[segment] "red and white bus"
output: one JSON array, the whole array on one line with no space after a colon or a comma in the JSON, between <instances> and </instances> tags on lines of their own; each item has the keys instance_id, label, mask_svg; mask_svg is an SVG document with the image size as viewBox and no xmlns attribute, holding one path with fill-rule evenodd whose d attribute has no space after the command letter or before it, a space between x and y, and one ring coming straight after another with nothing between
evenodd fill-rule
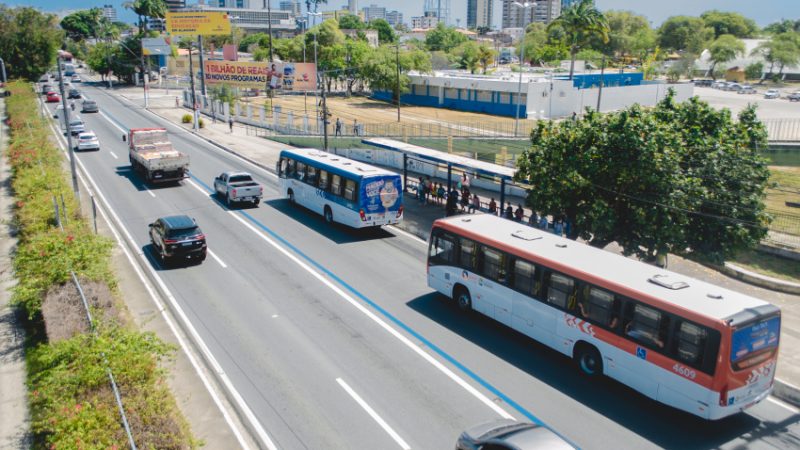
<instances>
[{"instance_id":1,"label":"red and white bus","mask_svg":"<svg viewBox=\"0 0 800 450\"><path fill-rule=\"evenodd\" d=\"M778 352L781 310L770 303L491 215L478 214L437 220L432 227L427 268L429 286L454 299L462 310L476 310L574 359L581 371L590 376L607 375L655 400L706 419L715 420L737 413L765 399L772 390Z\"/></svg>"}]
</instances>

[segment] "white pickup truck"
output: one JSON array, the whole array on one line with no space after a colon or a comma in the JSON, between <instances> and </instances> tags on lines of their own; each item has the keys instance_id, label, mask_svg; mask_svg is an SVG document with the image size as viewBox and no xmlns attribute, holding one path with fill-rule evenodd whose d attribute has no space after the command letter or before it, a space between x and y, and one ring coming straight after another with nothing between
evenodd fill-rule
<instances>
[{"instance_id":1,"label":"white pickup truck","mask_svg":"<svg viewBox=\"0 0 800 450\"><path fill-rule=\"evenodd\" d=\"M218 196L225 199L227 205L230 206L234 203L251 202L256 206L259 204L263 194L263 188L258 182L254 181L250 174L245 172L224 172L214 179L214 189Z\"/></svg>"},{"instance_id":2,"label":"white pickup truck","mask_svg":"<svg viewBox=\"0 0 800 450\"><path fill-rule=\"evenodd\" d=\"M129 159L134 170L144 175L146 181L154 183L159 182L178 181L188 177L189 156L173 148L170 142L165 128L139 128L130 130L127 138L129 142Z\"/></svg>"}]
</instances>

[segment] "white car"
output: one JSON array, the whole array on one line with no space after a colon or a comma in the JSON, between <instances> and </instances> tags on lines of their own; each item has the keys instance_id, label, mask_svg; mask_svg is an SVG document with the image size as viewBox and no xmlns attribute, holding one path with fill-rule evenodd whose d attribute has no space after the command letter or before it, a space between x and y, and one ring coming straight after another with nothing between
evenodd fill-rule
<instances>
[{"instance_id":1,"label":"white car","mask_svg":"<svg viewBox=\"0 0 800 450\"><path fill-rule=\"evenodd\" d=\"M93 131L89 131L87 132L83 132L78 135L78 141L76 147L77 150L100 150L99 140Z\"/></svg>"},{"instance_id":2,"label":"white car","mask_svg":"<svg viewBox=\"0 0 800 450\"><path fill-rule=\"evenodd\" d=\"M71 78L71 82L82 82L82 81L79 75L75 75Z\"/></svg>"},{"instance_id":3,"label":"white car","mask_svg":"<svg viewBox=\"0 0 800 450\"><path fill-rule=\"evenodd\" d=\"M780 97L780 91L776 89L770 89L765 92L764 97L766 99L775 99Z\"/></svg>"},{"instance_id":4,"label":"white car","mask_svg":"<svg viewBox=\"0 0 800 450\"><path fill-rule=\"evenodd\" d=\"M73 135L77 135L85 131L85 124L79 116L74 116L70 118L69 127L69 132Z\"/></svg>"}]
</instances>

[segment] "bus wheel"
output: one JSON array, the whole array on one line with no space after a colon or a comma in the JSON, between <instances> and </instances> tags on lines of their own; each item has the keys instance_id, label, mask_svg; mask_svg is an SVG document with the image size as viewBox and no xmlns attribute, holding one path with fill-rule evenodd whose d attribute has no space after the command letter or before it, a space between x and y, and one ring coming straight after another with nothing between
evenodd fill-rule
<instances>
[{"instance_id":1,"label":"bus wheel","mask_svg":"<svg viewBox=\"0 0 800 450\"><path fill-rule=\"evenodd\" d=\"M603 372L603 367L602 358L598 350L594 347L585 343L578 343L574 352L574 358L580 369L583 374L589 377L593 377L601 375Z\"/></svg>"},{"instance_id":2,"label":"bus wheel","mask_svg":"<svg viewBox=\"0 0 800 450\"><path fill-rule=\"evenodd\" d=\"M470 295L468 290L462 286L456 288L454 297L457 303L458 308L463 312L468 312L472 310L471 299Z\"/></svg>"},{"instance_id":3,"label":"bus wheel","mask_svg":"<svg viewBox=\"0 0 800 450\"><path fill-rule=\"evenodd\" d=\"M287 193L287 196L290 204L294 205L295 203L295 199L293 190L289 189Z\"/></svg>"},{"instance_id":4,"label":"bus wheel","mask_svg":"<svg viewBox=\"0 0 800 450\"><path fill-rule=\"evenodd\" d=\"M324 218L326 222L327 223L332 225L333 221L332 211L330 207L326 205L324 209Z\"/></svg>"}]
</instances>

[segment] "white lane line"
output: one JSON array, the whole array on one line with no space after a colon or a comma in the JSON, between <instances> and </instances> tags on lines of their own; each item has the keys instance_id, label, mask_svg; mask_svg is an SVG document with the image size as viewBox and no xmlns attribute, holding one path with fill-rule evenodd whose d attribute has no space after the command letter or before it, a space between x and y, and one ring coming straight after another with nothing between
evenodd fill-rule
<instances>
[{"instance_id":1,"label":"white lane line","mask_svg":"<svg viewBox=\"0 0 800 450\"><path fill-rule=\"evenodd\" d=\"M145 191L152 197L155 198L156 196L149 188L145 187L144 186Z\"/></svg>"},{"instance_id":2,"label":"white lane line","mask_svg":"<svg viewBox=\"0 0 800 450\"><path fill-rule=\"evenodd\" d=\"M209 255L210 255L219 263L222 268L227 268L228 266L214 253L209 249L207 247L207 251Z\"/></svg>"},{"instance_id":3,"label":"white lane line","mask_svg":"<svg viewBox=\"0 0 800 450\"><path fill-rule=\"evenodd\" d=\"M210 193L191 179L187 179L186 182L202 193L203 195L207 197L211 197L213 194Z\"/></svg>"},{"instance_id":4,"label":"white lane line","mask_svg":"<svg viewBox=\"0 0 800 450\"><path fill-rule=\"evenodd\" d=\"M404 236L408 238L414 242L427 246L427 241L398 227L397 225L391 225L387 228L389 228L395 232Z\"/></svg>"},{"instance_id":5,"label":"white lane line","mask_svg":"<svg viewBox=\"0 0 800 450\"><path fill-rule=\"evenodd\" d=\"M460 386L503 418L514 419L514 417L451 370L378 316L364 305L349 295L322 274L312 268L298 257L251 224L234 211L228 211L229 214L253 232L263 240L276 249L334 292L384 329Z\"/></svg>"},{"instance_id":6,"label":"white lane line","mask_svg":"<svg viewBox=\"0 0 800 450\"><path fill-rule=\"evenodd\" d=\"M109 123L120 131L124 134L127 135L127 131L121 127L104 112L100 110L100 115L106 119Z\"/></svg>"},{"instance_id":7,"label":"white lane line","mask_svg":"<svg viewBox=\"0 0 800 450\"><path fill-rule=\"evenodd\" d=\"M785 402L771 396L767 398L767 400L787 410L794 414L800 414L800 409L797 408Z\"/></svg>"},{"instance_id":8,"label":"white lane line","mask_svg":"<svg viewBox=\"0 0 800 450\"><path fill-rule=\"evenodd\" d=\"M151 298L167 324L219 410L242 448L249 450L250 448L243 435L234 422L232 417L224 406L216 390L180 333L163 303L131 253L123 242L123 238L117 231L115 223L119 226L127 241L133 248L139 248L128 230L121 224L123 223L102 192L80 159L75 159L82 170L78 174L81 181L88 189L93 188L99 197L103 206L99 210L104 219L108 224L117 241L142 282L145 286ZM200 350L238 406L264 446L270 450L277 450L277 446L272 441L241 395L236 389L190 321L163 280L148 262L142 249L138 249L137 254L166 296L179 319L195 341ZM51 121L50 125L62 150L66 154L65 138L59 134ZM112 215L113 221L107 216L104 208Z\"/></svg>"},{"instance_id":9,"label":"white lane line","mask_svg":"<svg viewBox=\"0 0 800 450\"><path fill-rule=\"evenodd\" d=\"M113 152L111 151L107 152L115 159L118 159L117 155Z\"/></svg>"},{"instance_id":10,"label":"white lane line","mask_svg":"<svg viewBox=\"0 0 800 450\"><path fill-rule=\"evenodd\" d=\"M370 407L345 381L338 377L336 381L373 419L388 433L403 450L410 450L410 446Z\"/></svg>"}]
</instances>

